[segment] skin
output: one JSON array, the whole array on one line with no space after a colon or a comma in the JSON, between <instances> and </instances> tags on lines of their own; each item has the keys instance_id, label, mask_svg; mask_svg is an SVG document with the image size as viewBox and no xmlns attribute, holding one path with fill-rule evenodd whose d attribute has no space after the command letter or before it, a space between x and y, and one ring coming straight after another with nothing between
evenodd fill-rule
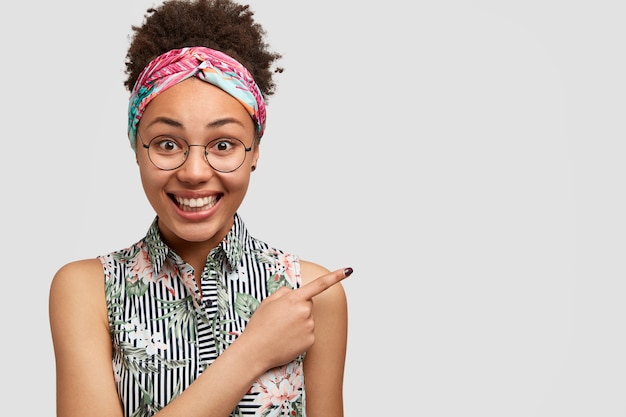
<instances>
[{"instance_id":1,"label":"skin","mask_svg":"<svg viewBox=\"0 0 626 417\"><path fill-rule=\"evenodd\" d=\"M228 416L256 378L269 369L289 362L302 352L307 352L304 364L308 417L343 417L342 389L347 337L347 303L341 281L351 273L340 269L332 272L312 262L301 261L302 287L296 290L282 288L262 302L243 332L189 388L156 415L161 417L174 416L199 417ZM200 147L192 147L187 162L175 171L161 171L152 165L139 142L137 152L137 162L146 196L159 217L159 226L165 241L197 271L201 271L208 252L222 240L233 224L233 216L245 197L252 169L259 159L258 143L254 143L254 128L251 118L236 100L218 88L197 79L188 79L160 94L147 107L139 127L144 142L157 135L172 134L183 137L191 144L205 144L216 137L233 136L254 147L238 170L225 174L214 171L206 162ZM49 315L56 362L57 417L119 417L123 415L113 376L111 339L109 332L102 266L97 259L86 259L66 264L55 274L50 288ZM172 195L188 197L220 196L216 205L190 214L182 211L172 199Z\"/></svg>"}]
</instances>

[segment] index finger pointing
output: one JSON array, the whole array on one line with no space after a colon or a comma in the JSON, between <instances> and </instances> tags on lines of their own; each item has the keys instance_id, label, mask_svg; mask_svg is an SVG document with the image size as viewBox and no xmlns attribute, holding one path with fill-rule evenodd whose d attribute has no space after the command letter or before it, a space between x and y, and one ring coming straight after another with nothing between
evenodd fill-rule
<instances>
[{"instance_id":1,"label":"index finger pointing","mask_svg":"<svg viewBox=\"0 0 626 417\"><path fill-rule=\"evenodd\" d=\"M303 286L296 290L302 296L307 299L311 299L352 274L353 269L349 267L348 268L336 270L327 274L321 276Z\"/></svg>"}]
</instances>

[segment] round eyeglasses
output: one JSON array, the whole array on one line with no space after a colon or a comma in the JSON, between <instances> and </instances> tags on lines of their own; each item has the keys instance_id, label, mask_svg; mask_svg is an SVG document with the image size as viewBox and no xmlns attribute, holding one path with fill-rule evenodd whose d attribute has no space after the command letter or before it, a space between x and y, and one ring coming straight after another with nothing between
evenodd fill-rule
<instances>
[{"instance_id":1,"label":"round eyeglasses","mask_svg":"<svg viewBox=\"0 0 626 417\"><path fill-rule=\"evenodd\" d=\"M177 169L183 165L187 159L192 146L204 148L204 155L207 162L213 169L219 172L226 173L232 172L239 168L245 160L247 152L251 151L253 147L246 147L241 140L233 138L221 138L215 139L205 145L191 145L184 139L172 136L164 135L157 136L150 140L149 144L145 144L137 131L137 134L144 148L147 149L148 156L153 165L162 170L168 171Z\"/></svg>"}]
</instances>

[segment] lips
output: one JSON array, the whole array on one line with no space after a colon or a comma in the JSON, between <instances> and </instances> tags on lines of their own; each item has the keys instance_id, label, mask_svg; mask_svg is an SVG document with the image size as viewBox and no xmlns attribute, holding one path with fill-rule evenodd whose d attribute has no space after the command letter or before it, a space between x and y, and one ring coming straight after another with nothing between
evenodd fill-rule
<instances>
[{"instance_id":1,"label":"lips","mask_svg":"<svg viewBox=\"0 0 626 417\"><path fill-rule=\"evenodd\" d=\"M208 210L216 204L219 199L218 195L209 196L197 198L185 198L177 196L173 196L174 201L175 201L180 209L184 211L190 212Z\"/></svg>"}]
</instances>

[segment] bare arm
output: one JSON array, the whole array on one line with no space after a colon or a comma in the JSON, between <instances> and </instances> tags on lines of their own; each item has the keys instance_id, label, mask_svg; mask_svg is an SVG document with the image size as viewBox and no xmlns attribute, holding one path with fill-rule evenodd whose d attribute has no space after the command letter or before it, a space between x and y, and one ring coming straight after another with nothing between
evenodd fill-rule
<instances>
[{"instance_id":1,"label":"bare arm","mask_svg":"<svg viewBox=\"0 0 626 417\"><path fill-rule=\"evenodd\" d=\"M341 284L336 284L313 298L313 316L315 320L315 342L307 352L304 363L304 369L307 403L307 417L343 417L343 383L347 338L347 303L345 293ZM312 282L316 278L329 272L319 265L302 261L301 270L304 283Z\"/></svg>"},{"instance_id":2,"label":"bare arm","mask_svg":"<svg viewBox=\"0 0 626 417\"><path fill-rule=\"evenodd\" d=\"M51 284L49 306L50 322L56 361L57 383L57 417L121 417L123 413L117 393L112 367L112 352L104 290L103 268L97 259L69 263L58 271ZM221 355L178 397L156 415L162 417L183 415L190 417L228 416L250 387L255 379L269 368L287 363L310 346L314 338L310 307L312 297L345 277L344 271L335 271L313 286L294 291L280 291L262 302L242 335ZM283 337L293 342L288 345L282 345L279 350L274 342Z\"/></svg>"},{"instance_id":3,"label":"bare arm","mask_svg":"<svg viewBox=\"0 0 626 417\"><path fill-rule=\"evenodd\" d=\"M111 417L122 416L122 411L116 391L111 360L112 355L104 293L104 284L102 268L98 260L92 259L69 264L60 269L54 277L50 291L49 309L51 329L56 361L57 416L99 415Z\"/></svg>"}]
</instances>

